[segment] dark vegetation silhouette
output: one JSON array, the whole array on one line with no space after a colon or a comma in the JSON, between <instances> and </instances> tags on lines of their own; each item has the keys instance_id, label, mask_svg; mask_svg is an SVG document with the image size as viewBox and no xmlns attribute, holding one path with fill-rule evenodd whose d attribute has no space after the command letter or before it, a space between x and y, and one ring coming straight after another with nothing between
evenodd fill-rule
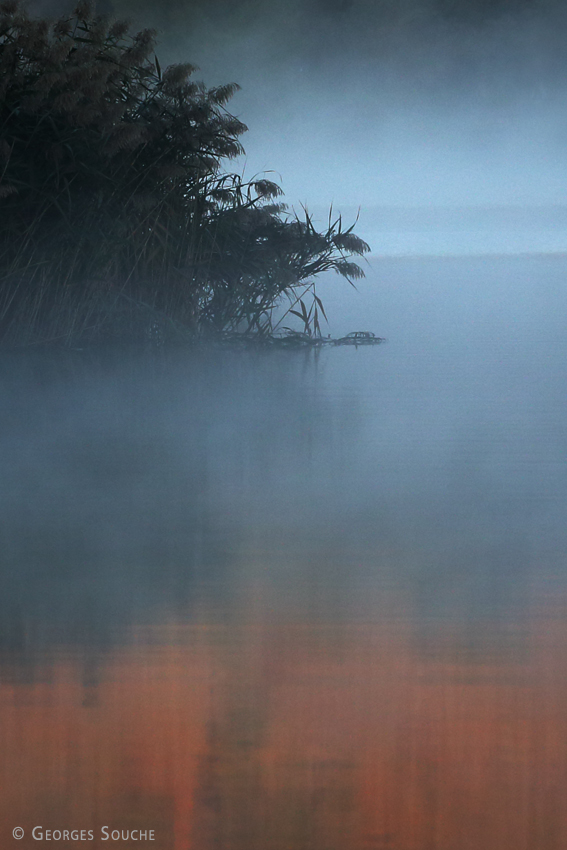
<instances>
[{"instance_id":1,"label":"dark vegetation silhouette","mask_svg":"<svg viewBox=\"0 0 567 850\"><path fill-rule=\"evenodd\" d=\"M32 18L17 1L0 4L0 343L7 346L52 343L71 345L101 341L186 341L214 335L274 339L276 309L284 305L300 319L303 334L319 336L323 306L315 290L315 277L331 269L352 282L364 274L352 259L370 248L330 212L327 229L318 232L305 208L300 216L287 211L278 185L264 176L250 180L225 169L225 164L243 152L240 138L247 128L225 108L238 86L234 83L210 89L193 79L195 68L188 63L161 68L155 52L155 31L147 29L131 35L128 23L97 16L91 6L81 1L72 14L54 21Z\"/></svg>"}]
</instances>

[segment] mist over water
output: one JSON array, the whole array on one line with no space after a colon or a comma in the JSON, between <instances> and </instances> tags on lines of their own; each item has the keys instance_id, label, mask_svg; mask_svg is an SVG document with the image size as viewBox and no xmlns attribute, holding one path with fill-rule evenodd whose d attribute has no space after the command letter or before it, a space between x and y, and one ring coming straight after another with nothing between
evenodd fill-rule
<instances>
[{"instance_id":1,"label":"mist over water","mask_svg":"<svg viewBox=\"0 0 567 850\"><path fill-rule=\"evenodd\" d=\"M83 825L96 830L108 823L156 829L162 848L204 847L374 847L535 846L560 850L567 832L556 772L565 770L565 691L560 671L565 650L566 368L564 257L381 259L346 311L341 290L327 292L330 317L339 332L371 323L389 342L377 348L329 348L314 357L303 352L106 355L3 356L1 374L2 421L1 450L2 583L0 657L3 773L2 829Z\"/></svg>"},{"instance_id":2,"label":"mist over water","mask_svg":"<svg viewBox=\"0 0 567 850\"><path fill-rule=\"evenodd\" d=\"M12 632L50 643L99 629L104 640L123 638L134 623L191 616L205 591L231 600L248 581L261 580L278 587L277 599L300 596L311 583L314 603L337 579L341 588L341 604L366 605L356 588L381 581L385 540L396 549L391 574L428 581L437 561L460 553L450 568L470 586L476 573L480 610L495 600L481 596L484 581L508 582L510 593L517 593L534 541L559 553L565 541L555 520L564 495L565 408L564 257L378 260L345 311L342 286L330 284L326 302L330 321L338 334L369 325L389 339L383 347L268 354L234 353L93 356L76 354L3 358L2 514L4 526L5 604L11 606ZM475 566L488 557L487 573ZM539 523L550 526L542 537Z\"/></svg>"},{"instance_id":3,"label":"mist over water","mask_svg":"<svg viewBox=\"0 0 567 850\"><path fill-rule=\"evenodd\" d=\"M380 850L563 849L567 836L563 788L567 777L565 659L567 458L567 279L565 12L563 3L339 2L146 4L124 0L100 7L163 29L162 63L191 60L209 86L235 80L244 87L231 107L251 128L244 141L247 174L275 168L291 205L304 202L323 225L330 202L355 228L372 246L366 277L354 290L330 275L317 283L333 336L366 329L389 340L379 347L329 347L317 352L89 352L3 354L0 360L0 751L0 829L63 828L154 828L160 850Z\"/></svg>"}]
</instances>

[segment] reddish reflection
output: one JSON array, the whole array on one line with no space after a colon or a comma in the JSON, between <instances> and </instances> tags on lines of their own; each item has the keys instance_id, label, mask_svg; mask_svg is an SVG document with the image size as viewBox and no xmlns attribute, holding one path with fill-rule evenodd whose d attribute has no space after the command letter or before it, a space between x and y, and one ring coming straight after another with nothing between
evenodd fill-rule
<instances>
[{"instance_id":1,"label":"reddish reflection","mask_svg":"<svg viewBox=\"0 0 567 850\"><path fill-rule=\"evenodd\" d=\"M134 643L101 663L98 683L84 682L84 661L61 654L59 661L37 668L37 684L10 683L0 689L0 739L2 750L2 846L34 846L28 833L39 823L46 829L92 829L97 837L103 824L122 829L154 828L157 841L143 845L170 850L380 850L525 850L552 850L567 847L567 680L564 674L567 640L563 611L552 617L548 608L532 619L521 653L470 655L453 651L459 642L453 627L437 627L427 654L418 652L408 624L380 626L254 624L211 627L180 627L140 633ZM35 846L140 847L139 841L45 842ZM27 837L20 845L10 837L14 826L23 826Z\"/></svg>"}]
</instances>

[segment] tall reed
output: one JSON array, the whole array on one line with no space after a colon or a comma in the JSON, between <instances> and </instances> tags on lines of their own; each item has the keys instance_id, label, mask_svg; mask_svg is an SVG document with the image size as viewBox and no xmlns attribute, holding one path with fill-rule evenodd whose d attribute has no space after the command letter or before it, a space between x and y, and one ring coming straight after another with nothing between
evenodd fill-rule
<instances>
[{"instance_id":1,"label":"tall reed","mask_svg":"<svg viewBox=\"0 0 567 850\"><path fill-rule=\"evenodd\" d=\"M287 299L288 307L300 315L309 332L318 333L321 302L316 295L308 312L303 298L320 272L332 269L352 281L363 272L349 257L365 253L369 247L337 218L319 233L306 210L302 216L288 213L277 184L265 178L248 180L226 171L224 164L244 152L239 139L247 128L225 108L237 84L208 88L194 80L195 67L185 63L162 68L155 53L155 31L145 30L131 35L128 23L99 16L89 4L81 1L72 14L53 21L31 18L16 0L0 4L0 345L26 345L52 341L70 345L97 340L191 339L213 333L271 333L275 308Z\"/></svg>"}]
</instances>

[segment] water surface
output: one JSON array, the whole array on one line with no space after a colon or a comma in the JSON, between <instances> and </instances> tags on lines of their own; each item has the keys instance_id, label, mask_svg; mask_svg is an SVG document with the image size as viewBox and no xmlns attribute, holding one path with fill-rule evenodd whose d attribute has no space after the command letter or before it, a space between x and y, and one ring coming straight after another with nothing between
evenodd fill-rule
<instances>
[{"instance_id":1,"label":"water surface","mask_svg":"<svg viewBox=\"0 0 567 850\"><path fill-rule=\"evenodd\" d=\"M169 850L349 850L563 849L567 836L563 790L567 779L566 579L567 423L566 259L561 257L376 260L368 280L350 301L329 286L327 305L337 332L371 329L390 340L381 347L285 353L3 355L0 368L1 416L0 781L2 846L32 846L31 828L93 830L92 847L105 847L100 829L154 830L154 847ZM138 848L143 841L119 838L113 845ZM10 837L15 825L27 832L20 845ZM61 837L59 846L86 846Z\"/></svg>"}]
</instances>

